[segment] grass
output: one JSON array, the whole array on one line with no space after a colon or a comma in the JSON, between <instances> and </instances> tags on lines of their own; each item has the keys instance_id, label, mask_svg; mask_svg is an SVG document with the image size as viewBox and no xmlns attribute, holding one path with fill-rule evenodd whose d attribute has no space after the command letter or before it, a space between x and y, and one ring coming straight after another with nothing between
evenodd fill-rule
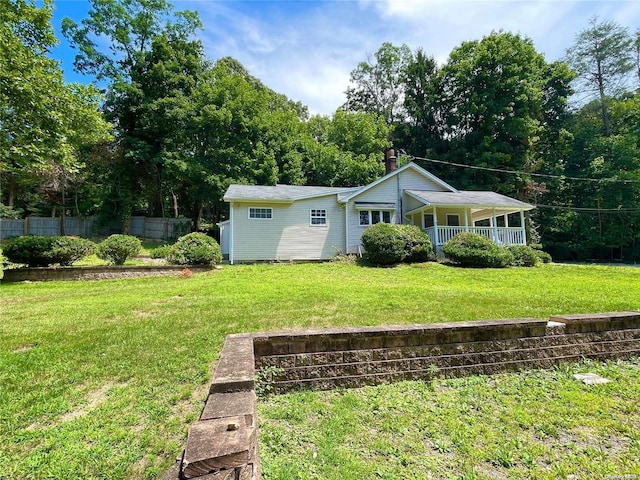
<instances>
[{"instance_id":1,"label":"grass","mask_svg":"<svg viewBox=\"0 0 640 480\"><path fill-rule=\"evenodd\" d=\"M0 478L66 478L153 479L165 471L181 451L190 424L199 416L216 359L226 334L291 328L436 322L519 317L544 317L554 314L640 309L640 269L628 267L546 265L535 269L471 270L432 264L375 269L337 263L320 264L228 266L222 270L186 278L164 277L81 282L52 282L0 285ZM275 475L270 478L295 478Z\"/></svg>"},{"instance_id":2,"label":"grass","mask_svg":"<svg viewBox=\"0 0 640 480\"><path fill-rule=\"evenodd\" d=\"M640 362L586 363L561 366L552 370L426 382L412 382L342 391L295 393L263 399L259 404L260 448L264 479L481 479L492 480L499 479L640 478ZM573 372L595 372L612 380L608 385L588 386L573 379Z\"/></svg>"}]
</instances>

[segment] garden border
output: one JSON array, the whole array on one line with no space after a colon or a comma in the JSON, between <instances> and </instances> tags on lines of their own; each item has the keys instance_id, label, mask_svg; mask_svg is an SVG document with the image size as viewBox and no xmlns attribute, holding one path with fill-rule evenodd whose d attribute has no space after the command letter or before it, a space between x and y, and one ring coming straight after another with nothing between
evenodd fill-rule
<instances>
[{"instance_id":1,"label":"garden border","mask_svg":"<svg viewBox=\"0 0 640 480\"><path fill-rule=\"evenodd\" d=\"M213 270L217 267L199 266L148 265L130 266L97 266L63 267L54 268L48 267L39 267L8 269L3 271L4 275L0 282L7 283L29 281L55 281L111 279L145 277L174 275L179 274L186 269L193 273L199 273Z\"/></svg>"},{"instance_id":2,"label":"garden border","mask_svg":"<svg viewBox=\"0 0 640 480\"><path fill-rule=\"evenodd\" d=\"M640 311L621 312L551 316L549 321L532 318L412 325L348 328L228 335L225 341L200 419L191 426L182 457L161 479L238 480L259 480L261 476L258 448L258 423L256 405L256 370L275 374L271 386L278 393L304 389L325 389L357 387L406 380L429 380L435 377L448 378L477 374L490 374L532 368L546 368L562 362L591 358L599 359L640 357Z\"/></svg>"}]
</instances>

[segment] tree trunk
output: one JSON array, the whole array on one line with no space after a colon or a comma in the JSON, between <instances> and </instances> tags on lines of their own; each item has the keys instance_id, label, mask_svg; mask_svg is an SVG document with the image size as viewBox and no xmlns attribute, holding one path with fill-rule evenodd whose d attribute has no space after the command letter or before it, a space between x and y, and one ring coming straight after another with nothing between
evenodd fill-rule
<instances>
[{"instance_id":1,"label":"tree trunk","mask_svg":"<svg viewBox=\"0 0 640 480\"><path fill-rule=\"evenodd\" d=\"M604 88L604 80L603 78L601 62L599 60L597 63L597 80L600 99L602 118L606 137L610 137L611 134L608 114L607 101Z\"/></svg>"},{"instance_id":2,"label":"tree trunk","mask_svg":"<svg viewBox=\"0 0 640 480\"><path fill-rule=\"evenodd\" d=\"M174 218L178 218L179 214L178 204L178 200L177 197L174 192L171 192L173 204L173 208Z\"/></svg>"}]
</instances>

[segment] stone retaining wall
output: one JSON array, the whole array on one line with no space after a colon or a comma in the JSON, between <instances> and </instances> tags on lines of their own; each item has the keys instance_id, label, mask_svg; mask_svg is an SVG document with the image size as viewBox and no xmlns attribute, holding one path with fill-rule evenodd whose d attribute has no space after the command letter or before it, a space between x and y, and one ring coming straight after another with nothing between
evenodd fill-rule
<instances>
[{"instance_id":1,"label":"stone retaining wall","mask_svg":"<svg viewBox=\"0 0 640 480\"><path fill-rule=\"evenodd\" d=\"M187 268L193 273L197 273L211 270L211 267L189 266L145 266L95 266L50 268L42 267L11 269L5 270L2 282L42 281L85 280L128 278L156 276L177 275Z\"/></svg>"},{"instance_id":2,"label":"stone retaining wall","mask_svg":"<svg viewBox=\"0 0 640 480\"><path fill-rule=\"evenodd\" d=\"M238 480L258 480L260 476L258 446L255 384L254 379L256 369L278 370L273 382L273 391L282 392L304 389L326 389L352 387L406 380L494 373L527 368L549 367L560 362L577 360L585 357L598 359L634 357L640 355L640 311L554 316L549 321L530 318L521 319L380 327L348 328L234 335L227 336L210 388L210 392L199 421L192 426L182 458L163 479Z\"/></svg>"}]
</instances>

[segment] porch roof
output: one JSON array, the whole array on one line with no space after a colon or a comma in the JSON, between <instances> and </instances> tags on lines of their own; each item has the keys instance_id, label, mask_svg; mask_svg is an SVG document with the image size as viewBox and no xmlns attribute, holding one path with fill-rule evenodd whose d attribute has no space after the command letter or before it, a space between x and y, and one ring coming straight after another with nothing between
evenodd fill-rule
<instances>
[{"instance_id":1,"label":"porch roof","mask_svg":"<svg viewBox=\"0 0 640 480\"><path fill-rule=\"evenodd\" d=\"M475 208L511 208L517 210L530 210L536 207L529 204L495 192L487 191L467 191L447 192L433 191L411 190L404 191L428 206L465 206Z\"/></svg>"}]
</instances>

